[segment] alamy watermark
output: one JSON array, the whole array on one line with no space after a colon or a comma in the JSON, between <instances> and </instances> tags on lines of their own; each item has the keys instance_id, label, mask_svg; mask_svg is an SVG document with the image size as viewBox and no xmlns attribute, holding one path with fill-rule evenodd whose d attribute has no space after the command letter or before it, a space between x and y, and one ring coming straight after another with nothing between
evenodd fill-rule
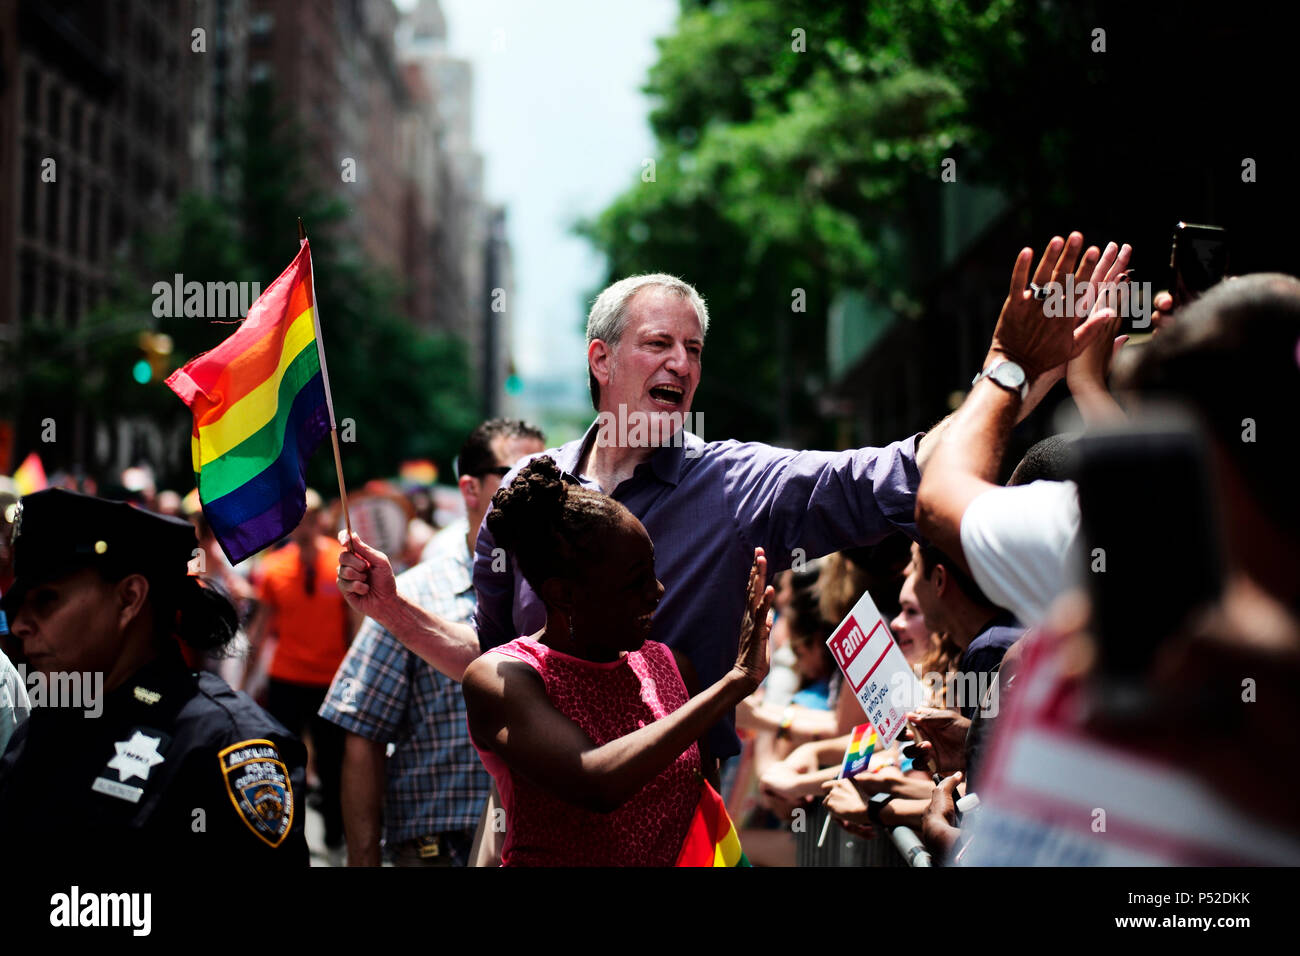
<instances>
[{"instance_id":1,"label":"alamy watermark","mask_svg":"<svg viewBox=\"0 0 1300 956\"><path fill-rule=\"evenodd\" d=\"M954 671L949 673L930 672L920 676L920 687L923 699L917 699L917 686L902 673L894 674L891 701L896 708L911 710L927 705L931 701L943 700L945 708L961 711L970 708L978 710L982 717L995 718L999 711L999 676L997 672L974 671Z\"/></svg>"},{"instance_id":2,"label":"alamy watermark","mask_svg":"<svg viewBox=\"0 0 1300 956\"><path fill-rule=\"evenodd\" d=\"M74 884L67 893L56 893L51 896L49 922L52 927L119 927L131 929L134 936L149 936L151 931L151 892L82 892L79 886Z\"/></svg>"},{"instance_id":3,"label":"alamy watermark","mask_svg":"<svg viewBox=\"0 0 1300 956\"><path fill-rule=\"evenodd\" d=\"M1050 318L1068 317L1085 318L1098 306L1113 308L1121 318L1130 319L1132 328L1141 330L1150 327L1154 310L1154 292L1151 282L1114 282L1105 287L1090 281L1076 283L1073 274L1067 274L1064 282L1050 282L1042 287L1046 294L1043 303L1043 313Z\"/></svg>"},{"instance_id":4,"label":"alamy watermark","mask_svg":"<svg viewBox=\"0 0 1300 956\"><path fill-rule=\"evenodd\" d=\"M176 318L181 317L215 319L236 319L244 317L251 305L261 294L261 282L211 282L185 281L183 274L176 273L170 283L164 280L154 283L152 290L154 297L152 312L156 318Z\"/></svg>"},{"instance_id":5,"label":"alamy watermark","mask_svg":"<svg viewBox=\"0 0 1300 956\"><path fill-rule=\"evenodd\" d=\"M602 410L597 417L598 431L595 442L602 447L637 448L682 447L686 458L697 458L703 451L703 442L689 442L686 437L688 432L698 438L703 439L703 414L690 412L649 412L638 410L629 411L626 405L620 403L617 413Z\"/></svg>"},{"instance_id":6,"label":"alamy watermark","mask_svg":"<svg viewBox=\"0 0 1300 956\"><path fill-rule=\"evenodd\" d=\"M14 666L34 708L40 707L82 709L86 718L99 718L103 711L103 690L104 676L102 672L33 671L29 673L26 665L21 663Z\"/></svg>"}]
</instances>

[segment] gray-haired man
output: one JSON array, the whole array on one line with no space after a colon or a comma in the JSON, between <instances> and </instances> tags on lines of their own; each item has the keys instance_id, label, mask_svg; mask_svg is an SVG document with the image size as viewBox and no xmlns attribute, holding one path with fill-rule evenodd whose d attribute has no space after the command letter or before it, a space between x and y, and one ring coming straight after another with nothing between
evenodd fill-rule
<instances>
[{"instance_id":1,"label":"gray-haired man","mask_svg":"<svg viewBox=\"0 0 1300 956\"><path fill-rule=\"evenodd\" d=\"M681 651L692 661L702 687L717 680L734 659L745 584L755 546L764 547L772 574L798 560L874 543L897 530L915 536L914 513L920 466L939 429L885 446L837 452L797 451L731 440L708 442L680 431L700 380L702 354L709 318L704 301L692 287L671 275L645 275L621 280L600 293L588 321L588 367L598 419L582 438L550 452L562 469L586 486L611 494L642 521L655 544L657 572L666 593L655 615L651 637ZM340 559L340 587L356 609L375 618L434 666L459 679L468 663L483 650L539 630L545 618L542 604L483 526L477 539L474 579L478 600L475 626L456 625L423 612L397 594L386 558L358 540ZM729 720L715 728L708 740L715 756L724 758L739 752L736 736Z\"/></svg>"}]
</instances>

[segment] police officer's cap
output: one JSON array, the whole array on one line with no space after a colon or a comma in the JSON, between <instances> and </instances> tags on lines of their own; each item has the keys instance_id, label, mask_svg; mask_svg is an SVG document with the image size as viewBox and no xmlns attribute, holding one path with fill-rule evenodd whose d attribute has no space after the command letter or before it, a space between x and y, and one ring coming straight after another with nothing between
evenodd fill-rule
<instances>
[{"instance_id":1,"label":"police officer's cap","mask_svg":"<svg viewBox=\"0 0 1300 956\"><path fill-rule=\"evenodd\" d=\"M10 616L19 608L27 592L34 587L86 567L97 567L114 576L140 572L153 580L184 577L198 541L192 525L184 520L143 511L123 502L116 502L60 489L51 489L22 497L14 544L15 583L0 599L0 607Z\"/></svg>"}]
</instances>

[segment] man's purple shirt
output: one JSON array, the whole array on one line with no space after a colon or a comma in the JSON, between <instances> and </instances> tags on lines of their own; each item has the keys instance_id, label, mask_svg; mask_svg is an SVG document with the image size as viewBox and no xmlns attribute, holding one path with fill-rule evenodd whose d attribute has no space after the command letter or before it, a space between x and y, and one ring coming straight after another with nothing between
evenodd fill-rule
<instances>
[{"instance_id":1,"label":"man's purple shirt","mask_svg":"<svg viewBox=\"0 0 1300 956\"><path fill-rule=\"evenodd\" d=\"M732 440L707 443L687 432L677 445L662 446L611 495L643 523L654 545L656 574L666 590L654 616L650 637L680 651L693 663L702 690L723 677L735 662L747 582L755 547L764 547L770 577L800 558L806 560L840 550L874 544L896 530L917 538L913 512L920 475L915 459L919 434L881 448L865 448L838 452L800 451ZM484 520L477 537L473 579L478 598L475 624L483 652L543 628L546 617L544 605L506 555L498 557L493 571L495 542ZM562 471L575 476L586 487L599 490L594 480L575 473L597 431L599 421L582 438L548 451ZM740 752L732 715L712 730L708 741L714 755L723 759ZM528 459L524 460L503 480L507 484Z\"/></svg>"}]
</instances>

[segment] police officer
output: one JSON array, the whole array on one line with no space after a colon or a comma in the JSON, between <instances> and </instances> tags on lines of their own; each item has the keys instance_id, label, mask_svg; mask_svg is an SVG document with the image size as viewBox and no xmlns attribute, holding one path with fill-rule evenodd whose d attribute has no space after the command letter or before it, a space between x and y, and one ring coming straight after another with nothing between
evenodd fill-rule
<instances>
[{"instance_id":1,"label":"police officer","mask_svg":"<svg viewBox=\"0 0 1300 956\"><path fill-rule=\"evenodd\" d=\"M307 866L308 856L303 828L305 752L300 742L247 697L210 673L195 673L182 656L182 645L197 653L220 647L235 635L236 612L225 598L186 572L198 541L189 523L60 489L25 496L15 542L15 583L0 601L25 658L34 706L30 718L16 730L0 762L0 845L11 859L101 860L128 866L169 862L185 867Z\"/></svg>"}]
</instances>

